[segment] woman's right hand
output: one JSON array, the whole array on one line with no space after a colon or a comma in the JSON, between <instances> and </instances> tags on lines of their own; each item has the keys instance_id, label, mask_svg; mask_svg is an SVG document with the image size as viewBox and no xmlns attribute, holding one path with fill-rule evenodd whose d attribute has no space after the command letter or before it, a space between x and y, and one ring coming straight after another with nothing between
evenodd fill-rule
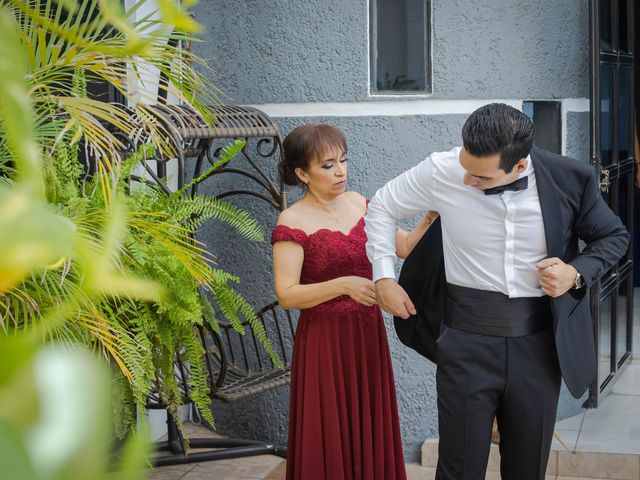
<instances>
[{"instance_id":1,"label":"woman's right hand","mask_svg":"<svg viewBox=\"0 0 640 480\"><path fill-rule=\"evenodd\" d=\"M374 283L370 280L366 278L357 276L346 276L348 277L343 277L345 281L345 287L346 293L350 298L359 303L367 306L371 306L377 303Z\"/></svg>"}]
</instances>

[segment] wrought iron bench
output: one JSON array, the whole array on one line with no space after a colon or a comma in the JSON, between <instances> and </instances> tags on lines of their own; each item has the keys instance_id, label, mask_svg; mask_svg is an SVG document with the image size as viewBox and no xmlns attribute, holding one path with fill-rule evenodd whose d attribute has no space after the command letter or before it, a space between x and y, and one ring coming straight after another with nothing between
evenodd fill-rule
<instances>
[{"instance_id":1,"label":"wrought iron bench","mask_svg":"<svg viewBox=\"0 0 640 480\"><path fill-rule=\"evenodd\" d=\"M267 202L273 208L280 211L287 207L287 197L283 184L274 182L265 167L265 160L279 160L281 153L281 137L277 126L263 112L249 107L225 106L217 108L217 126L211 129L196 111L184 106L157 105L152 109L177 147L177 184L180 189L186 184L187 160L194 159L190 178L194 179L202 176L219 157L223 146L231 139L244 139L246 143L241 155L242 159L235 159L205 176L191 187L194 194L213 177L221 175L238 175L248 180L250 186L213 193L219 198L241 195L249 195ZM263 349L251 328L244 321L246 336L238 334L228 322L219 322L221 334L216 333L206 321L199 331L205 351L211 398L231 402L290 383L291 353L295 328L291 313L281 309L275 301L255 311L267 333L268 337L284 364L284 368L277 367ZM172 416L167 414L168 440L157 444L158 450L169 453L157 456L152 462L157 466L198 462L269 453L286 457L286 448L265 442L227 438L189 439L191 449L208 449L204 451L185 452L183 439ZM155 170L145 159L143 164L150 176L162 185L162 180L167 174L167 159L157 157ZM184 365L176 361L176 376L184 401L188 402L188 373ZM148 408L164 408L158 394L153 392L148 399ZM250 143L255 144L254 151L250 151ZM243 159L246 166L237 165ZM137 181L148 181L136 176Z\"/></svg>"}]
</instances>

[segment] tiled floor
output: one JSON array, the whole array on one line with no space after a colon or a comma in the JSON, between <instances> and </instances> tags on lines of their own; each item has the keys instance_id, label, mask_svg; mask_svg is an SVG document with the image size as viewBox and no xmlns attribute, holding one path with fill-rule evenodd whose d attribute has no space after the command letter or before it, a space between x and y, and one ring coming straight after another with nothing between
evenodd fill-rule
<instances>
[{"instance_id":1,"label":"tiled floor","mask_svg":"<svg viewBox=\"0 0 640 480\"><path fill-rule=\"evenodd\" d=\"M619 479L624 480L640 480L640 362L636 361L628 367L616 385L614 393L607 397L598 409L588 410L574 417L558 422L550 459L547 480ZM246 458L158 468L150 472L149 479L154 480L234 480L247 479L274 480L285 479L285 460L269 454ZM430 480L434 478L437 459L437 440L425 443L423 450L423 465L407 465L408 480ZM495 447L490 457L486 480L499 480L499 455ZM187 430L191 438L213 435L207 429L188 425Z\"/></svg>"},{"instance_id":2,"label":"tiled floor","mask_svg":"<svg viewBox=\"0 0 640 480\"><path fill-rule=\"evenodd\" d=\"M558 422L550 459L547 480L599 480L603 479L640 480L640 308L636 307L636 315L634 329L634 362L626 370L616 384L612 394L606 398L598 409L588 410L574 417ZM149 473L150 480L279 480L285 477L285 461L279 457L267 455L246 458L158 468ZM437 455L433 455L434 446L437 453L437 443L428 441L423 448L423 465L411 464L407 466L408 480L430 480L434 478ZM491 455L486 480L500 480L499 469L499 456L495 447ZM212 434L207 429L192 426L187 428L189 436L194 437ZM635 289L636 304L640 305L640 289Z\"/></svg>"},{"instance_id":3,"label":"tiled floor","mask_svg":"<svg viewBox=\"0 0 640 480\"><path fill-rule=\"evenodd\" d=\"M282 458L271 455L258 455L258 456L235 459L222 460L183 465L178 465L162 467L151 470L148 477L151 480L225 480L252 479L269 480L284 479L285 473L285 464ZM203 427L185 423L185 428L188 438L214 437L218 435Z\"/></svg>"},{"instance_id":4,"label":"tiled floor","mask_svg":"<svg viewBox=\"0 0 640 480\"><path fill-rule=\"evenodd\" d=\"M613 393L604 400L599 408L587 410L577 416L558 422L556 426L556 434L571 451L584 452L603 452L640 455L640 364L633 364L628 367L620 381L629 384L623 387L630 394L621 394ZM637 394L631 394L635 390Z\"/></svg>"},{"instance_id":5,"label":"tiled floor","mask_svg":"<svg viewBox=\"0 0 640 480\"><path fill-rule=\"evenodd\" d=\"M640 395L625 395L613 394L606 398L598 409L585 411L576 416L557 423L547 471L547 480L593 479L640 480ZM419 469L421 475L413 479L433 479L437 462L437 439L426 441L422 450L422 463L428 469ZM486 480L499 479L499 452L497 446L493 446L490 455ZM640 364L631 366L640 370Z\"/></svg>"},{"instance_id":6,"label":"tiled floor","mask_svg":"<svg viewBox=\"0 0 640 480\"><path fill-rule=\"evenodd\" d=\"M546 480L596 480L605 479L640 480L640 395L612 395L605 400L599 409L586 411L578 416L558 422L553 448L550 459ZM150 471L150 480L279 480L285 477L285 461L278 457L269 455L259 456L186 465L163 467ZM407 464L408 480L432 480L435 475L435 465L437 461L437 441L424 443L423 452L423 465ZM491 452L486 480L499 480L499 455L495 446ZM212 434L207 430L200 427L189 426L188 433L192 438Z\"/></svg>"},{"instance_id":7,"label":"tiled floor","mask_svg":"<svg viewBox=\"0 0 640 480\"><path fill-rule=\"evenodd\" d=\"M277 480L284 479L285 473L285 462L278 457L267 455L261 455L242 459L224 460L188 465L173 466L157 468L148 476L152 480L237 480L244 479Z\"/></svg>"}]
</instances>

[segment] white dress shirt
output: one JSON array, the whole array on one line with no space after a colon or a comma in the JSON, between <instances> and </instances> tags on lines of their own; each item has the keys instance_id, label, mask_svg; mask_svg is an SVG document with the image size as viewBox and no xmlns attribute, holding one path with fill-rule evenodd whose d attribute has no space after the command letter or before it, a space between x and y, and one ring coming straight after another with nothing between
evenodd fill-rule
<instances>
[{"instance_id":1,"label":"white dress shirt","mask_svg":"<svg viewBox=\"0 0 640 480\"><path fill-rule=\"evenodd\" d=\"M409 218L429 210L438 211L441 219L446 280L453 284L477 289L502 292L510 297L538 297L543 295L537 276L536 263L547 257L547 247L534 170L530 157L526 169L520 176L528 176L528 187L521 191L508 191L495 195L485 195L483 191L462 182L466 172L459 162L460 146L450 151L434 153L419 164L388 183L376 192L368 207L365 230L368 238L366 250L373 267L373 281L383 278L395 278L395 236L398 220Z\"/></svg>"}]
</instances>

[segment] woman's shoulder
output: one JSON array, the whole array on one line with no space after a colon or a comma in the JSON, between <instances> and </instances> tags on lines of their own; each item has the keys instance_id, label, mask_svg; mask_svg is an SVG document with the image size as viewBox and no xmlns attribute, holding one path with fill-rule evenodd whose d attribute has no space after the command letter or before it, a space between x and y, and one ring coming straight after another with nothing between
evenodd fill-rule
<instances>
[{"instance_id":1,"label":"woman's shoulder","mask_svg":"<svg viewBox=\"0 0 640 480\"><path fill-rule=\"evenodd\" d=\"M276 226L272 231L271 242L273 244L279 241L292 241L299 244L304 247L308 236L302 227L304 226L302 221L303 215L302 208L298 205L298 201L286 209L281 212L278 218Z\"/></svg>"},{"instance_id":2,"label":"woman's shoulder","mask_svg":"<svg viewBox=\"0 0 640 480\"><path fill-rule=\"evenodd\" d=\"M277 226L283 225L292 228L300 228L302 220L305 218L304 211L305 210L300 201L298 201L293 204L281 212L278 217L277 222Z\"/></svg>"}]
</instances>

